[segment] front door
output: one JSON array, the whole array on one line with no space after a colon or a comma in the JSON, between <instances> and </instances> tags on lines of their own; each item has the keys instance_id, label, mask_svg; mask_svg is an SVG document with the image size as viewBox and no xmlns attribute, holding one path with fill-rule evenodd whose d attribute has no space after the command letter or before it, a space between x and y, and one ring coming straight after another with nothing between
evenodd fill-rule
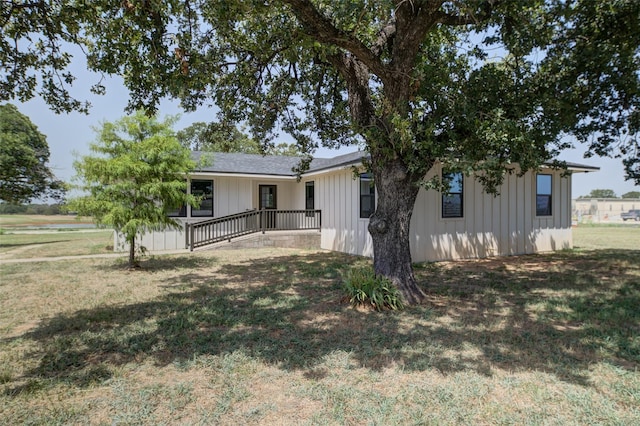
<instances>
[{"instance_id":1,"label":"front door","mask_svg":"<svg viewBox=\"0 0 640 426\"><path fill-rule=\"evenodd\" d=\"M271 229L276 228L276 212L271 210L277 210L277 185L259 185L259 210L263 211L262 216L262 227L264 228Z\"/></svg>"}]
</instances>

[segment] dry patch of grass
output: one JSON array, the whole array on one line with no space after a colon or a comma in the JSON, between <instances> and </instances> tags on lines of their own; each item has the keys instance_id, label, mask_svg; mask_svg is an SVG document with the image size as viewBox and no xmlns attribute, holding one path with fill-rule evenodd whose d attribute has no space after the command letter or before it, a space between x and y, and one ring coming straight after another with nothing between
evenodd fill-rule
<instances>
[{"instance_id":1,"label":"dry patch of grass","mask_svg":"<svg viewBox=\"0 0 640 426\"><path fill-rule=\"evenodd\" d=\"M419 265L415 274L429 296L429 303L400 312L361 312L342 303L341 270L367 260L336 253L279 249L243 251L212 251L145 259L142 271L129 271L112 259L90 259L49 263L0 265L0 417L9 424L496 424L639 424L640 416L640 250L578 251L545 255Z\"/></svg>"}]
</instances>

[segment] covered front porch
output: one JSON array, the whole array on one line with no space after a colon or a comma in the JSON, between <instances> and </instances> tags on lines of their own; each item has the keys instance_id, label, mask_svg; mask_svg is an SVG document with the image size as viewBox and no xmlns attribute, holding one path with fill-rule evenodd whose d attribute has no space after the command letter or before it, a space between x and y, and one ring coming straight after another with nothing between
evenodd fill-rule
<instances>
[{"instance_id":1,"label":"covered front porch","mask_svg":"<svg viewBox=\"0 0 640 426\"><path fill-rule=\"evenodd\" d=\"M151 251L193 249L234 239L250 234L277 231L321 230L321 212L315 209L313 180L298 182L294 176L275 176L263 175L196 172L190 176L187 185L187 191L201 198L201 204L197 207L182 206L169 211L169 215L182 225L177 229L168 229L146 233L140 236L140 245ZM126 250L127 246L119 235L115 235L114 250Z\"/></svg>"}]
</instances>

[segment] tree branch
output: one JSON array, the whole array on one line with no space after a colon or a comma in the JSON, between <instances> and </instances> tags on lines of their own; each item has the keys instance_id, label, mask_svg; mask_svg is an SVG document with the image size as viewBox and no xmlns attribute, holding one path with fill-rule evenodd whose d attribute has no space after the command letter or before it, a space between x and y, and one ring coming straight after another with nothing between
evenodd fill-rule
<instances>
[{"instance_id":1,"label":"tree branch","mask_svg":"<svg viewBox=\"0 0 640 426\"><path fill-rule=\"evenodd\" d=\"M371 49L351 34L339 29L308 0L284 0L284 3L290 5L293 13L299 20L303 26L307 34L319 42L332 44L350 52L369 68L369 70L383 80L387 80L388 72L384 64L379 57L378 48Z\"/></svg>"},{"instance_id":2,"label":"tree branch","mask_svg":"<svg viewBox=\"0 0 640 426\"><path fill-rule=\"evenodd\" d=\"M375 116L373 104L369 92L369 74L364 64L349 54L343 53L337 53L327 57L327 60L335 67L345 80L347 87L349 107L352 118L357 125L364 128L369 127Z\"/></svg>"},{"instance_id":3,"label":"tree branch","mask_svg":"<svg viewBox=\"0 0 640 426\"><path fill-rule=\"evenodd\" d=\"M481 5L478 13L457 14L459 15L449 13L439 10L436 14L437 22L444 25L455 26L462 26L474 24L478 24L483 21L489 18L494 8L501 3L501 0L487 0Z\"/></svg>"},{"instance_id":4,"label":"tree branch","mask_svg":"<svg viewBox=\"0 0 640 426\"><path fill-rule=\"evenodd\" d=\"M379 31L378 38L374 44L371 49L374 54L379 57L382 53L385 47L396 33L395 19L393 19Z\"/></svg>"},{"instance_id":5,"label":"tree branch","mask_svg":"<svg viewBox=\"0 0 640 426\"><path fill-rule=\"evenodd\" d=\"M442 0L421 2L404 0L398 1L395 10L395 24L396 28L393 40L391 66L393 74L389 85L399 98L408 99L408 88L410 76L406 71L413 68L414 62L426 35L433 26L437 24L436 12L441 6Z\"/></svg>"}]
</instances>

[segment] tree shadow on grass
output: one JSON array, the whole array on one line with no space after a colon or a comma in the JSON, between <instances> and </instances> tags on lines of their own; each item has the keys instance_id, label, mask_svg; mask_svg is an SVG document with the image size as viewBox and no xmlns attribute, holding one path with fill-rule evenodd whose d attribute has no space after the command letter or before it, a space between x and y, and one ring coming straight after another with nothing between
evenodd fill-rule
<instances>
[{"instance_id":1,"label":"tree shadow on grass","mask_svg":"<svg viewBox=\"0 0 640 426\"><path fill-rule=\"evenodd\" d=\"M185 270L163 285L168 293L162 297L142 303L83 310L45 320L38 328L19 337L37 342L40 349L24 356L39 358L39 364L25 375L70 381L82 386L107 375L110 367L150 359L158 366L188 362L202 356L217 356L240 351L261 361L288 370L300 370L311 377L325 371L327 358L339 352L348 354L354 366L377 370L398 365L409 371L437 370L446 375L467 369L489 376L494 369L546 372L568 382L588 385L588 370L595 362L606 361L635 372L640 365L640 251L613 250L528 256L479 261L419 265L415 273L429 296L427 304L398 312L377 312L352 309L344 302L339 271L364 259L333 253L325 253L257 259L224 265L211 275L198 271L198 265L208 261L180 257L166 264L180 265ZM9 394L21 391L14 387Z\"/></svg>"},{"instance_id":2,"label":"tree shadow on grass","mask_svg":"<svg viewBox=\"0 0 640 426\"><path fill-rule=\"evenodd\" d=\"M139 267L134 270L143 273L150 273L166 271L183 270L195 270L218 263L218 259L214 257L199 257L187 255L175 255L151 254L142 256L139 263ZM96 268L102 271L117 271L129 268L128 259L124 257L117 258L115 262L97 265Z\"/></svg>"}]
</instances>

